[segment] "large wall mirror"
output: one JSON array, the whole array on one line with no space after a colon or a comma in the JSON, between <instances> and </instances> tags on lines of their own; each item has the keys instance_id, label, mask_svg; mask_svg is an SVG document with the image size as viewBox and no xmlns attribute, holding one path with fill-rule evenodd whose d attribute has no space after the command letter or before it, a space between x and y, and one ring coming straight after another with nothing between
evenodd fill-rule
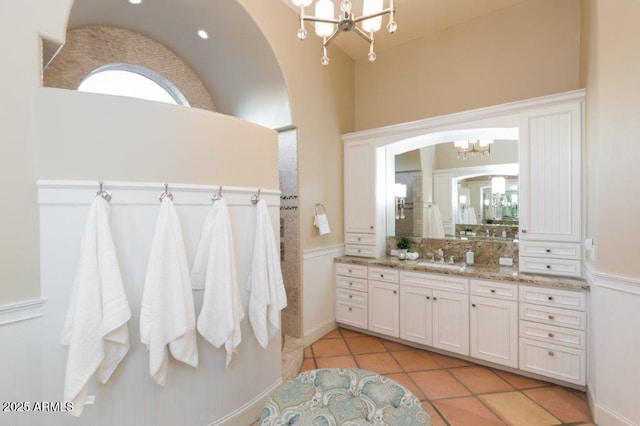
<instances>
[{"instance_id":1,"label":"large wall mirror","mask_svg":"<svg viewBox=\"0 0 640 426\"><path fill-rule=\"evenodd\" d=\"M518 177L519 173L518 127L494 129L473 129L429 135L421 144L414 140L409 144L401 142L387 146L386 182L387 186L387 235L435 238L459 238L512 239L517 233L519 212L518 207Z\"/></svg>"}]
</instances>

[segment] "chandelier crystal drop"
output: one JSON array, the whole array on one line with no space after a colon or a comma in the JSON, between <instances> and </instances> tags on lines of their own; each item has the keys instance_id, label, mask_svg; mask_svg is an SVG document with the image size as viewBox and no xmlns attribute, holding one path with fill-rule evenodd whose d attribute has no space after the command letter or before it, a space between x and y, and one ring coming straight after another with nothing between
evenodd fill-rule
<instances>
[{"instance_id":1,"label":"chandelier crystal drop","mask_svg":"<svg viewBox=\"0 0 640 426\"><path fill-rule=\"evenodd\" d=\"M363 0L362 16L357 17L352 13L353 5L350 0L341 0L337 19L335 15L334 0L317 0L315 7L315 16L305 15L305 7L310 6L313 0L291 0L300 9L297 35L300 40L304 40L308 34L304 26L305 21L314 22L315 33L323 39L323 55L321 59L322 65L329 65L329 59L327 52L327 48L340 33L353 31L369 44L368 60L374 62L376 58L374 50L374 33L380 30L382 26L382 16L389 15L389 20L386 26L388 33L395 33L397 29L397 24L395 20L395 0L389 0L389 8L384 8L384 0Z\"/></svg>"}]
</instances>

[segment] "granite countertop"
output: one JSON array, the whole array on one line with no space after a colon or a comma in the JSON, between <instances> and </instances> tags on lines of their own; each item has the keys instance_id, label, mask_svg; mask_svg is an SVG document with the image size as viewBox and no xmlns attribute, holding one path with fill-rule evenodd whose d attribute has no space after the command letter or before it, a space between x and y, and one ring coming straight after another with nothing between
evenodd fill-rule
<instances>
[{"instance_id":1,"label":"granite countertop","mask_svg":"<svg viewBox=\"0 0 640 426\"><path fill-rule=\"evenodd\" d=\"M552 288L575 290L588 290L589 286L586 281L580 278L524 273L519 272L516 267L507 266L481 265L467 266L463 269L447 269L417 264L425 261L424 259L410 260L399 260L395 257L384 257L375 259L349 256L342 256L334 259L334 262L367 266L376 266L410 271L435 273L473 278L512 282L518 284L534 285Z\"/></svg>"}]
</instances>

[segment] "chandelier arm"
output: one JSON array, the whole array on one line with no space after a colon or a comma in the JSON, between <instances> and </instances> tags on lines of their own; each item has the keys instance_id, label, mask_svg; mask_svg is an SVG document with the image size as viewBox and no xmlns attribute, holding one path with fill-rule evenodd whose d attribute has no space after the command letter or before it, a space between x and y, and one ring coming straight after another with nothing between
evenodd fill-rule
<instances>
[{"instance_id":1,"label":"chandelier arm","mask_svg":"<svg viewBox=\"0 0 640 426\"><path fill-rule=\"evenodd\" d=\"M326 19L318 18L314 16L312 16L304 15L299 18L304 21L316 22L332 24L339 24L340 22L339 20L331 19Z\"/></svg>"},{"instance_id":2,"label":"chandelier arm","mask_svg":"<svg viewBox=\"0 0 640 426\"><path fill-rule=\"evenodd\" d=\"M353 30L353 31L366 41L366 42L370 44L373 43L373 38L368 35L358 27L354 27Z\"/></svg>"},{"instance_id":3,"label":"chandelier arm","mask_svg":"<svg viewBox=\"0 0 640 426\"><path fill-rule=\"evenodd\" d=\"M374 18L388 14L393 13L393 9L388 8L384 10L374 14L366 15L359 17L353 19L354 23L358 23L363 21L366 20Z\"/></svg>"},{"instance_id":4,"label":"chandelier arm","mask_svg":"<svg viewBox=\"0 0 640 426\"><path fill-rule=\"evenodd\" d=\"M336 28L336 29L331 36L328 37L323 43L323 47L325 47L325 48L330 45L330 44L342 31L342 29L338 28Z\"/></svg>"}]
</instances>

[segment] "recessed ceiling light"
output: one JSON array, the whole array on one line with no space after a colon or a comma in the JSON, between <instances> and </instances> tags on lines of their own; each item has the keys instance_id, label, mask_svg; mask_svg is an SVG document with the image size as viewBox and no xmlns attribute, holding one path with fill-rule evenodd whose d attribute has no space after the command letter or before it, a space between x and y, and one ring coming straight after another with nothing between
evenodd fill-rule
<instances>
[{"instance_id":1,"label":"recessed ceiling light","mask_svg":"<svg viewBox=\"0 0 640 426\"><path fill-rule=\"evenodd\" d=\"M141 4L143 0L126 0L128 4L136 5Z\"/></svg>"},{"instance_id":2,"label":"recessed ceiling light","mask_svg":"<svg viewBox=\"0 0 640 426\"><path fill-rule=\"evenodd\" d=\"M208 33L204 30L200 29L197 33L200 38L205 39L205 40L209 38L209 37Z\"/></svg>"}]
</instances>

